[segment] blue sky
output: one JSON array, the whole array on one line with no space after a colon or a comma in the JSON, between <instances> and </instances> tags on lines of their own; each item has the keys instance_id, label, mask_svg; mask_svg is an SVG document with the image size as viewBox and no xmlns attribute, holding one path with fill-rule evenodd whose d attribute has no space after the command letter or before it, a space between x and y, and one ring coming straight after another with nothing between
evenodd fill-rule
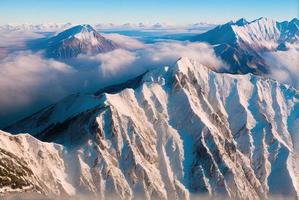
<instances>
[{"instance_id":1,"label":"blue sky","mask_svg":"<svg viewBox=\"0 0 299 200\"><path fill-rule=\"evenodd\" d=\"M0 24L42 23L53 22L62 23L66 22L79 23L115 23L120 24L130 22L140 22L151 23L162 22L176 24L183 24L206 21L219 23L244 17L251 20L264 16L278 20L288 20L298 16L298 0L1 0L0 5Z\"/></svg>"}]
</instances>

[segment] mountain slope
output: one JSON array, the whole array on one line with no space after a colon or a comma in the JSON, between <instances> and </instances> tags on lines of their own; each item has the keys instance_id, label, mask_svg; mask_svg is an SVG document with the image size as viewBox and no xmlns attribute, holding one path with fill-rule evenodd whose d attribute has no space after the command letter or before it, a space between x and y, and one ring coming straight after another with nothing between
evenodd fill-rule
<instances>
[{"instance_id":1,"label":"mountain slope","mask_svg":"<svg viewBox=\"0 0 299 200\"><path fill-rule=\"evenodd\" d=\"M14 136L6 132L0 131L0 194L5 193L30 191L45 194L74 194L75 190L72 185L68 183L68 178L65 172L66 168L65 163L62 157L64 148L60 145L41 142L28 134L21 134Z\"/></svg>"},{"instance_id":2,"label":"mountain slope","mask_svg":"<svg viewBox=\"0 0 299 200\"><path fill-rule=\"evenodd\" d=\"M64 31L53 37L48 40L47 45L48 45L46 50L47 56L56 58L60 58L62 59L75 57L80 54L86 54L90 53L91 54L102 53L114 50L119 47L113 42L105 38L101 35L89 25L80 25L73 27Z\"/></svg>"},{"instance_id":3,"label":"mountain slope","mask_svg":"<svg viewBox=\"0 0 299 200\"><path fill-rule=\"evenodd\" d=\"M299 22L296 18L289 22L286 21L281 23L267 18L260 18L251 22L247 22L245 19L241 19L236 22L230 22L219 26L207 32L191 38L192 41L202 41L207 42L213 45L216 53L219 56L232 67L227 72L246 74L244 73L269 74L269 67L264 60L261 54L266 51L285 50L287 49L288 44L299 44Z\"/></svg>"},{"instance_id":4,"label":"mountain slope","mask_svg":"<svg viewBox=\"0 0 299 200\"><path fill-rule=\"evenodd\" d=\"M67 116L61 121L54 121L45 129L43 123L37 123L38 120L47 119L44 110L19 123L6 129L13 133L28 132L45 141L56 142L63 146L75 160L66 160L63 155L59 157L77 172L71 177L71 169L68 175L73 181L64 184L71 184L77 193L81 192L95 194L105 197L114 194L124 199L143 195L148 199L154 198L167 199L189 199L191 194L227 195L232 198L243 199L255 199L264 198L270 195L282 195L295 198L299 196L299 181L298 156L294 149L298 135L299 107L299 96L295 89L271 80L251 75L236 75L216 73L201 65L186 58L181 58L173 68L166 67L157 69L144 75L139 87L132 89L126 89L118 93L81 97L80 105L84 105L91 98L98 102ZM75 105L64 100L56 105L65 105L65 108L58 108L65 111ZM59 178L53 175L54 182ZM23 126L30 123L29 127Z\"/></svg>"}]
</instances>

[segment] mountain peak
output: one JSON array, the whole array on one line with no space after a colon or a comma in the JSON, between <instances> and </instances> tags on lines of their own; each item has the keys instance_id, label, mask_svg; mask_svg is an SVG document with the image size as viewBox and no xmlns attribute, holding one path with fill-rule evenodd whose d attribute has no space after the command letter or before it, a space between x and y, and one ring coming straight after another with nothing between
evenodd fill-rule
<instances>
[{"instance_id":1,"label":"mountain peak","mask_svg":"<svg viewBox=\"0 0 299 200\"><path fill-rule=\"evenodd\" d=\"M90 32L97 32L95 30L91 25L87 24L81 24L83 25L78 25L74 27L72 27L81 31L79 32L85 32L83 31Z\"/></svg>"},{"instance_id":2,"label":"mountain peak","mask_svg":"<svg viewBox=\"0 0 299 200\"><path fill-rule=\"evenodd\" d=\"M82 24L84 25L77 25L65 30L65 31L62 32L57 35L57 36L61 36L60 35L64 37L65 38L67 38L73 36L77 34L84 33L97 33L97 32L92 26L87 24Z\"/></svg>"},{"instance_id":3,"label":"mountain peak","mask_svg":"<svg viewBox=\"0 0 299 200\"><path fill-rule=\"evenodd\" d=\"M75 57L79 54L83 54L90 53L94 54L107 52L115 49L119 47L112 41L107 39L95 30L92 26L87 24L79 25L70 28L49 39L47 53L49 57L62 58L68 58Z\"/></svg>"},{"instance_id":4,"label":"mountain peak","mask_svg":"<svg viewBox=\"0 0 299 200\"><path fill-rule=\"evenodd\" d=\"M290 23L299 25L299 19L297 18L293 18L290 22Z\"/></svg>"},{"instance_id":5,"label":"mountain peak","mask_svg":"<svg viewBox=\"0 0 299 200\"><path fill-rule=\"evenodd\" d=\"M244 18L242 18L238 20L235 22L235 25L242 26L246 25L247 23L248 25L248 21Z\"/></svg>"}]
</instances>

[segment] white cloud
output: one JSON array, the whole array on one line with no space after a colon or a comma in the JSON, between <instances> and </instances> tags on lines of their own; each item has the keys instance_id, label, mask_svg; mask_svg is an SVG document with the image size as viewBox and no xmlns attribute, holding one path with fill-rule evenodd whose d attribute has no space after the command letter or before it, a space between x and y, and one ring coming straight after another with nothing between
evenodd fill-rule
<instances>
[{"instance_id":1,"label":"white cloud","mask_svg":"<svg viewBox=\"0 0 299 200\"><path fill-rule=\"evenodd\" d=\"M191 58L208 67L214 69L218 69L225 66L224 65L221 60L217 58L211 46L207 44L203 43L176 42L163 42L157 43L152 45L143 52L143 56L152 62L149 63L156 63L162 65L166 63L169 65L173 64L178 58L183 57L187 57Z\"/></svg>"},{"instance_id":2,"label":"white cloud","mask_svg":"<svg viewBox=\"0 0 299 200\"><path fill-rule=\"evenodd\" d=\"M119 72L126 70L131 66L128 65L132 65L136 59L136 54L125 50L119 49L116 50L105 54L100 54L97 56L100 61L101 61L101 65L100 69L102 72L104 76L115 75Z\"/></svg>"},{"instance_id":3,"label":"white cloud","mask_svg":"<svg viewBox=\"0 0 299 200\"><path fill-rule=\"evenodd\" d=\"M139 49L144 48L146 47L144 43L140 42L140 41L130 37L118 34L103 34L105 38L109 39L113 41L119 45L121 47L125 49Z\"/></svg>"},{"instance_id":4,"label":"white cloud","mask_svg":"<svg viewBox=\"0 0 299 200\"><path fill-rule=\"evenodd\" d=\"M70 89L69 84L70 78L75 72L75 70L63 63L50 59L44 59L38 54L33 54L30 52L23 52L11 54L6 58L0 61L0 117L2 119L9 120L12 113L15 115L20 116L20 109L24 111L29 107L41 106L57 100L59 96L65 95L65 91Z\"/></svg>"},{"instance_id":5,"label":"white cloud","mask_svg":"<svg viewBox=\"0 0 299 200\"><path fill-rule=\"evenodd\" d=\"M0 34L0 47L6 47L10 46L19 47L23 47L27 41L31 39L35 39L45 37L41 34L40 34L28 31L1 31Z\"/></svg>"},{"instance_id":6,"label":"white cloud","mask_svg":"<svg viewBox=\"0 0 299 200\"><path fill-rule=\"evenodd\" d=\"M127 50L121 49L117 49L111 52L103 53L91 56L89 55L79 55L78 60L80 60L79 64L80 63L90 63L96 65L97 65L99 72L100 76L106 77L113 76L117 75L118 74L122 71L126 70L131 67L135 60L136 60L136 56L135 53Z\"/></svg>"},{"instance_id":7,"label":"white cloud","mask_svg":"<svg viewBox=\"0 0 299 200\"><path fill-rule=\"evenodd\" d=\"M61 79L60 75L69 74L73 72L72 68L60 62L52 60L46 60L42 59L40 55L36 54L31 54L28 52L21 52L23 53L11 54L6 58L0 61L1 68L0 73L1 78L0 81L0 95L1 107L4 104L8 104L12 101L21 101L26 104L27 100L25 99L30 99L33 93L32 92L38 87L42 87L48 84L49 88L55 87L55 84L61 84L55 81ZM13 97L18 96L18 99Z\"/></svg>"},{"instance_id":8,"label":"white cloud","mask_svg":"<svg viewBox=\"0 0 299 200\"><path fill-rule=\"evenodd\" d=\"M180 42L176 41L160 42L152 44L145 44L138 40L130 37L118 34L106 34L105 37L112 40L119 45L124 49L131 50L135 50L135 56L136 56L143 61L145 60L148 62L143 62L144 65L146 63L154 65L158 64L162 65L166 63L172 64L176 60L181 57L187 57L198 60L201 63L211 68L216 69L224 67L224 65L221 60L217 58L212 47L205 43L200 43ZM119 52L119 59L124 61L124 51L120 51L118 52L108 53L107 56L102 53L100 57L104 59L108 56L113 56L109 60L109 62L119 62L117 61L111 61L115 55ZM132 60L133 55L130 51L127 55L128 60Z\"/></svg>"},{"instance_id":9,"label":"white cloud","mask_svg":"<svg viewBox=\"0 0 299 200\"><path fill-rule=\"evenodd\" d=\"M145 71L156 67L168 65L171 66L181 57L188 57L194 59L212 69L218 69L225 67L221 60L216 57L212 47L207 44L203 43L173 42L163 42L151 44L144 44L144 48L132 50L119 49L106 53L93 56L85 55L79 55L76 61L71 64L73 65L82 68L83 65L94 66L98 68L98 71L101 77L110 82L111 79L115 80L119 79L121 80L130 78Z\"/></svg>"},{"instance_id":10,"label":"white cloud","mask_svg":"<svg viewBox=\"0 0 299 200\"><path fill-rule=\"evenodd\" d=\"M270 71L271 71L270 77L271 77L281 82L292 85L298 89L299 89L299 52L296 48L292 48L287 51L283 51L269 52L264 54L263 56L270 67Z\"/></svg>"}]
</instances>

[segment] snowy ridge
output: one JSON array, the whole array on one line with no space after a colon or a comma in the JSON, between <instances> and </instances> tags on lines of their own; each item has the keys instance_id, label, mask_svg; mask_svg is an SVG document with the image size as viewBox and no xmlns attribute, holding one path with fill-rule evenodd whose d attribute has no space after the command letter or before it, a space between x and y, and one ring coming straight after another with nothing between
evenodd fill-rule
<instances>
[{"instance_id":1,"label":"snowy ridge","mask_svg":"<svg viewBox=\"0 0 299 200\"><path fill-rule=\"evenodd\" d=\"M238 42L248 45L252 48L258 50L276 50L280 44L289 43L299 43L299 21L295 18L289 22L285 21L286 22L277 22L271 19L265 18L260 18L249 23L245 23L241 26L236 23L235 25L232 25L232 28L236 34Z\"/></svg>"},{"instance_id":2,"label":"snowy ridge","mask_svg":"<svg viewBox=\"0 0 299 200\"><path fill-rule=\"evenodd\" d=\"M299 40L299 20L295 18L289 22L278 22L268 18L263 17L256 20L249 22L242 18L235 22L229 22L225 24L218 26L214 29L207 32L199 35L192 39L193 40L206 41L212 44L220 44L225 43L233 45L235 43L241 46L257 50L272 50L276 49L279 44L287 42L292 43L297 43Z\"/></svg>"},{"instance_id":3,"label":"snowy ridge","mask_svg":"<svg viewBox=\"0 0 299 200\"><path fill-rule=\"evenodd\" d=\"M174 67L163 67L145 74L141 85L135 89L127 89L115 94L103 94L98 97L97 103L70 116L66 116L64 121L54 122L46 127L36 122L41 115L38 113L6 129L13 133L28 132L42 140L58 143L68 150L71 160L61 154L60 158L65 166L72 166L63 175L54 175L52 180L69 180L61 182L66 193L71 195L74 191L97 195L106 199L112 194L124 200L143 195L147 199L189 199L191 194L227 195L228 197L240 199L256 199L265 198L271 195L283 195L289 197L299 197L299 181L298 156L294 149L295 140L298 136L296 129L299 119L299 100L298 91L286 85L282 85L275 81L251 75L236 75L215 73L202 65L183 57ZM23 142L5 140L4 144L21 145ZM63 190L56 191L49 189L46 193L54 192L59 195ZM23 155L16 152L16 156L26 158L32 155ZM40 162L48 156L35 158ZM80 96L80 102L84 105L84 98ZM54 163L53 168L65 169L59 167ZM46 180L37 175L41 182ZM5 145L1 143L0 148L5 149ZM38 142L43 146L49 144ZM62 179L66 173L68 178ZM31 126L24 127L27 123Z\"/></svg>"},{"instance_id":4,"label":"snowy ridge","mask_svg":"<svg viewBox=\"0 0 299 200\"><path fill-rule=\"evenodd\" d=\"M261 18L259 19L254 21L243 25L243 26L236 25L232 25L232 30L236 33L237 39L239 43L243 43L247 45L250 45L251 48L258 49L262 49L264 48L268 50L272 50L276 48L277 48L277 44L280 38L281 33L277 26L277 22L273 20L265 18Z\"/></svg>"}]
</instances>

